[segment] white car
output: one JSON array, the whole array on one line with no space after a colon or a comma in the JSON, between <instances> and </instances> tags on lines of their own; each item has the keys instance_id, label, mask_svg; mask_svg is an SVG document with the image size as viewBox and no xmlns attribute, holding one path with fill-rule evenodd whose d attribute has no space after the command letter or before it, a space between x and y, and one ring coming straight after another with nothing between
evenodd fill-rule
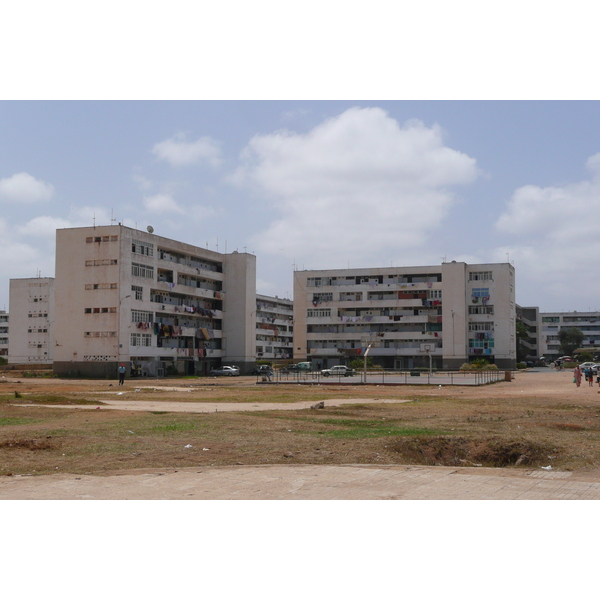
<instances>
[{"instance_id":1,"label":"white car","mask_svg":"<svg viewBox=\"0 0 600 600\"><path fill-rule=\"evenodd\" d=\"M223 366L218 368L210 370L210 375L217 376L239 376L240 372L239 368L235 367L227 366Z\"/></svg>"},{"instance_id":2,"label":"white car","mask_svg":"<svg viewBox=\"0 0 600 600\"><path fill-rule=\"evenodd\" d=\"M355 375L355 371L344 365L337 365L329 369L325 369L321 371L321 375L325 377L334 376L342 376L346 377Z\"/></svg>"},{"instance_id":3,"label":"white car","mask_svg":"<svg viewBox=\"0 0 600 600\"><path fill-rule=\"evenodd\" d=\"M584 362L579 365L580 369L583 370L590 368L591 368L594 374L598 373L598 370L600 366L596 363L590 362Z\"/></svg>"}]
</instances>

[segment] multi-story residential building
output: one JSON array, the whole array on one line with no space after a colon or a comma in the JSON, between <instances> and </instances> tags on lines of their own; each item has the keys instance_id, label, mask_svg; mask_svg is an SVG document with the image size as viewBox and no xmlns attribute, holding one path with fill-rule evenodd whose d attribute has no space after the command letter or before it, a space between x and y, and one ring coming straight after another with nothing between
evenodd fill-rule
<instances>
[{"instance_id":1,"label":"multi-story residential building","mask_svg":"<svg viewBox=\"0 0 600 600\"><path fill-rule=\"evenodd\" d=\"M8 353L9 324L9 316L5 310L0 310L0 356L7 357Z\"/></svg>"},{"instance_id":2,"label":"multi-story residential building","mask_svg":"<svg viewBox=\"0 0 600 600\"><path fill-rule=\"evenodd\" d=\"M56 305L54 370L58 375L113 376L122 362L135 373L150 376L174 374L205 374L222 363L238 366L243 374L252 370L255 364L256 256L236 252L224 254L154 235L151 228L146 232L119 225L63 229L57 230L56 245Z\"/></svg>"},{"instance_id":3,"label":"multi-story residential building","mask_svg":"<svg viewBox=\"0 0 600 600\"><path fill-rule=\"evenodd\" d=\"M10 332L8 344L8 362L12 364L23 364L27 363L42 364L52 364L54 355L55 297L54 299L55 278L35 278L11 279L9 293L10 323Z\"/></svg>"},{"instance_id":4,"label":"multi-story residential building","mask_svg":"<svg viewBox=\"0 0 600 600\"><path fill-rule=\"evenodd\" d=\"M594 355L600 353L600 312L574 312L546 312L540 313L541 327L540 353L548 359L554 360L563 354L560 350L560 343L558 335L560 330L566 328L578 328L584 335L581 350L587 350Z\"/></svg>"},{"instance_id":5,"label":"multi-story residential building","mask_svg":"<svg viewBox=\"0 0 600 600\"><path fill-rule=\"evenodd\" d=\"M286 299L262 295L256 295L256 359L265 360L291 359L293 355L293 301Z\"/></svg>"},{"instance_id":6,"label":"multi-story residential building","mask_svg":"<svg viewBox=\"0 0 600 600\"><path fill-rule=\"evenodd\" d=\"M545 355L540 352L540 339L541 323L539 307L522 307L517 304L517 321L522 323L525 327L528 335L520 340L520 348L517 348L517 360L538 360Z\"/></svg>"},{"instance_id":7,"label":"multi-story residential building","mask_svg":"<svg viewBox=\"0 0 600 600\"><path fill-rule=\"evenodd\" d=\"M453 261L436 266L296 271L294 275L294 359L313 362L316 367L329 367L359 356L370 346L369 357L385 368L409 369L429 366L430 361L436 369L458 369L463 363L481 356L503 369L516 368L515 320L516 316L514 268L509 264L469 264Z\"/></svg>"}]
</instances>

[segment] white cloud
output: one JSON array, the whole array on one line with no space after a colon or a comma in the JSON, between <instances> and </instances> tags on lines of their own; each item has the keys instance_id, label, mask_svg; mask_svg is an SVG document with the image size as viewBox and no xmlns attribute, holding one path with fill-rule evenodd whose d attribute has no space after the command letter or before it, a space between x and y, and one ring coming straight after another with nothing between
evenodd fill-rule
<instances>
[{"instance_id":1,"label":"white cloud","mask_svg":"<svg viewBox=\"0 0 600 600\"><path fill-rule=\"evenodd\" d=\"M27 173L22 172L14 175L12 177L0 179L0 200L8 202L16 202L31 203L45 201L49 200L54 194L54 188L52 185L37 179Z\"/></svg>"},{"instance_id":2,"label":"white cloud","mask_svg":"<svg viewBox=\"0 0 600 600\"><path fill-rule=\"evenodd\" d=\"M183 213L183 211L170 194L161 193L156 195L145 197L143 200L144 205L147 210L152 213L162 214L175 213Z\"/></svg>"},{"instance_id":3,"label":"white cloud","mask_svg":"<svg viewBox=\"0 0 600 600\"><path fill-rule=\"evenodd\" d=\"M508 253L516 268L518 301L541 306L542 310L576 310L599 309L600 283L595 276L597 268L597 258L600 254L600 240L595 215L600 212L600 153L588 158L586 165L591 172L591 179L565 185L544 187L529 185L516 189L505 210L496 223L497 230L513 241L496 250L493 258L506 262Z\"/></svg>"},{"instance_id":4,"label":"white cloud","mask_svg":"<svg viewBox=\"0 0 600 600\"><path fill-rule=\"evenodd\" d=\"M134 174L132 178L139 190L147 192L153 188L153 182L142 175L138 174Z\"/></svg>"},{"instance_id":5,"label":"white cloud","mask_svg":"<svg viewBox=\"0 0 600 600\"><path fill-rule=\"evenodd\" d=\"M378 261L388 265L392 253L417 246L423 247L432 231L439 227L455 200L448 186L471 183L478 175L475 160L460 152L444 146L441 129L437 126L429 128L415 120L402 126L380 108L354 109L325 121L306 134L297 134L284 130L252 139L242 154L243 166L231 177L234 183L253 186L257 193L270 199L272 213L277 215L265 231L253 241L262 253L280 253L303 260L318 258L319 264L333 266L349 260Z\"/></svg>"},{"instance_id":6,"label":"white cloud","mask_svg":"<svg viewBox=\"0 0 600 600\"><path fill-rule=\"evenodd\" d=\"M18 233L23 236L33 236L37 238L47 238L55 240L56 234L56 229L65 228L74 226L71 221L68 221L64 219L47 216L39 216L31 220L23 226L17 228Z\"/></svg>"},{"instance_id":7,"label":"white cloud","mask_svg":"<svg viewBox=\"0 0 600 600\"><path fill-rule=\"evenodd\" d=\"M189 142L185 141L185 135L180 133L169 139L155 144L151 151L161 160L165 160L173 166L180 167L195 164L207 163L213 167L218 167L222 161L219 143L207 136L202 137L194 142Z\"/></svg>"}]
</instances>

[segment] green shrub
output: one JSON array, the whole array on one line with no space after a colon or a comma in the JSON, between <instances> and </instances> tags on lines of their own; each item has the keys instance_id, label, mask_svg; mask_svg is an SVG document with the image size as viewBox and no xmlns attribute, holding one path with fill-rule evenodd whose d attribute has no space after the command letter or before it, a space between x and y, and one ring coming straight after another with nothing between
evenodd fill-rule
<instances>
[{"instance_id":1,"label":"green shrub","mask_svg":"<svg viewBox=\"0 0 600 600\"><path fill-rule=\"evenodd\" d=\"M478 358L468 363L464 363L460 368L461 371L488 370L498 370L498 367L494 364L489 363L488 359L482 358Z\"/></svg>"},{"instance_id":2,"label":"green shrub","mask_svg":"<svg viewBox=\"0 0 600 600\"><path fill-rule=\"evenodd\" d=\"M527 367L526 363L520 362L516 365L517 370L518 369L526 369Z\"/></svg>"}]
</instances>

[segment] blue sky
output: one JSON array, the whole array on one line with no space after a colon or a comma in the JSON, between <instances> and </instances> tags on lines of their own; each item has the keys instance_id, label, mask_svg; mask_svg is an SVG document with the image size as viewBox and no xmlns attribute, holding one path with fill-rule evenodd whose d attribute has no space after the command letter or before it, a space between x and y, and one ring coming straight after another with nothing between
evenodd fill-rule
<instances>
[{"instance_id":1,"label":"blue sky","mask_svg":"<svg viewBox=\"0 0 600 600\"><path fill-rule=\"evenodd\" d=\"M259 293L291 297L293 267L315 269L439 264L442 260L514 263L517 274L517 302L546 310L600 310L599 286L594 275L598 242L594 215L600 207L600 105L594 101L5 101L0 103L0 243L5 259L0 266L0 307L7 305L9 278L54 275L54 230L62 227L110 223L111 217L140 230L151 224L160 235L222 251L247 250L257 255Z\"/></svg>"},{"instance_id":2,"label":"blue sky","mask_svg":"<svg viewBox=\"0 0 600 600\"><path fill-rule=\"evenodd\" d=\"M469 1L397 4L375 0L366 11L327 1L282 6L262 0L249 5L228 0L212 5L176 0L169 7L125 0L81 7L59 0L54 3L13 3L4 10L0 54L4 56L0 114L0 306L8 306L9 278L53 275L55 228L110 223L111 218L141 229L152 224L157 234L221 251L246 250L257 255L259 293L290 297L292 293L292 269L428 265L447 260L514 263L517 275L517 302L550 310L600 310L594 270L599 249L594 216L600 206L600 117L596 77L596 26L586 3L572 2L568 11L516 0L485 4Z\"/></svg>"}]
</instances>

